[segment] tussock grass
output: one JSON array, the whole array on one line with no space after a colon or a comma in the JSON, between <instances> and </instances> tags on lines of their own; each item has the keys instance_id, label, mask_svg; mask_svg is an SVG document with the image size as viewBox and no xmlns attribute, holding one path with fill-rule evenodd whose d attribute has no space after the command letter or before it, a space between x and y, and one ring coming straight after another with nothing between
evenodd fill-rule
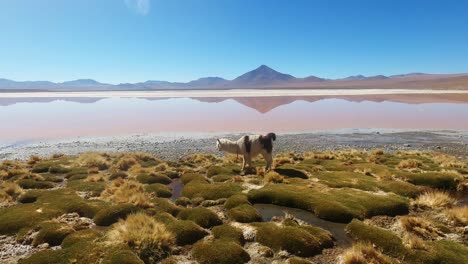
<instances>
[{"instance_id":1,"label":"tussock grass","mask_svg":"<svg viewBox=\"0 0 468 264\"><path fill-rule=\"evenodd\" d=\"M422 239L418 236L411 233L405 233L403 237L403 245L409 249L423 250L427 249L427 246L423 239Z\"/></svg>"},{"instance_id":2,"label":"tussock grass","mask_svg":"<svg viewBox=\"0 0 468 264\"><path fill-rule=\"evenodd\" d=\"M406 170L416 169L422 166L422 162L418 160L414 159L406 159L408 160L404 160L400 161L397 167L397 168L402 169L408 169Z\"/></svg>"},{"instance_id":3,"label":"tussock grass","mask_svg":"<svg viewBox=\"0 0 468 264\"><path fill-rule=\"evenodd\" d=\"M167 229L164 224L157 222L154 218L143 213L137 213L128 216L125 220L121 220L111 228L107 236L108 242L117 244L122 243L137 251L139 256L147 263L154 263L169 255L171 247L175 245L175 238L172 232Z\"/></svg>"},{"instance_id":4,"label":"tussock grass","mask_svg":"<svg viewBox=\"0 0 468 264\"><path fill-rule=\"evenodd\" d=\"M118 160L117 165L116 163L118 169L125 171L127 171L133 166L137 164L138 162L134 157L130 156L123 156Z\"/></svg>"},{"instance_id":5,"label":"tussock grass","mask_svg":"<svg viewBox=\"0 0 468 264\"><path fill-rule=\"evenodd\" d=\"M369 243L357 243L350 248L345 251L341 256L341 264L392 264L396 262L376 249Z\"/></svg>"},{"instance_id":6,"label":"tussock grass","mask_svg":"<svg viewBox=\"0 0 468 264\"><path fill-rule=\"evenodd\" d=\"M110 183L106 188L101 194L101 199L112 202L117 203L130 203L140 207L145 208L152 207L153 203L150 201L152 197L151 195L145 192L144 185L135 181L131 180L125 180L118 178Z\"/></svg>"},{"instance_id":7,"label":"tussock grass","mask_svg":"<svg viewBox=\"0 0 468 264\"><path fill-rule=\"evenodd\" d=\"M418 217L401 216L399 222L404 231L415 235L421 238L428 239L434 239L438 237L444 236L445 235L432 224L432 223L425 219Z\"/></svg>"},{"instance_id":8,"label":"tussock grass","mask_svg":"<svg viewBox=\"0 0 468 264\"><path fill-rule=\"evenodd\" d=\"M459 207L455 207L444 211L444 214L457 225L465 226L468 225L468 205L464 205L466 206Z\"/></svg>"},{"instance_id":9,"label":"tussock grass","mask_svg":"<svg viewBox=\"0 0 468 264\"><path fill-rule=\"evenodd\" d=\"M110 166L109 156L103 153L91 152L90 153L86 153L79 156L77 160L78 164L83 167L92 168L96 168L99 170L105 170L109 168Z\"/></svg>"},{"instance_id":10,"label":"tussock grass","mask_svg":"<svg viewBox=\"0 0 468 264\"><path fill-rule=\"evenodd\" d=\"M283 176L278 173L274 171L269 171L269 172L265 174L264 179L265 182L270 183L282 183L284 180L284 176Z\"/></svg>"},{"instance_id":11,"label":"tussock grass","mask_svg":"<svg viewBox=\"0 0 468 264\"><path fill-rule=\"evenodd\" d=\"M422 194L415 199L412 204L415 206L425 208L439 209L450 208L454 206L457 202L457 200L451 196L448 192L442 191L429 191L427 192Z\"/></svg>"},{"instance_id":12,"label":"tussock grass","mask_svg":"<svg viewBox=\"0 0 468 264\"><path fill-rule=\"evenodd\" d=\"M1 182L0 185L0 203L7 202L11 202L16 200L20 195L24 194L24 192L22 188L17 184L12 182Z\"/></svg>"},{"instance_id":13,"label":"tussock grass","mask_svg":"<svg viewBox=\"0 0 468 264\"><path fill-rule=\"evenodd\" d=\"M31 155L28 161L27 160L28 165L33 165L42 160L42 158L36 155Z\"/></svg>"}]
</instances>

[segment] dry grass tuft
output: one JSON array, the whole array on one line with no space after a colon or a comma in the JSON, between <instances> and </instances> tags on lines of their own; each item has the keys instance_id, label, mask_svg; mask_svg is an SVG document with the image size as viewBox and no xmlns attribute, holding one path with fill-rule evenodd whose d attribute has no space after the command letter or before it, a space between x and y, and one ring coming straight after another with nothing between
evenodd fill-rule
<instances>
[{"instance_id":1,"label":"dry grass tuft","mask_svg":"<svg viewBox=\"0 0 468 264\"><path fill-rule=\"evenodd\" d=\"M372 169L370 168L358 168L353 171L354 172L366 175L367 176L373 176Z\"/></svg>"},{"instance_id":2,"label":"dry grass tuft","mask_svg":"<svg viewBox=\"0 0 468 264\"><path fill-rule=\"evenodd\" d=\"M26 162L30 165L33 165L42 160L39 156L35 155L31 155L28 161Z\"/></svg>"},{"instance_id":3,"label":"dry grass tuft","mask_svg":"<svg viewBox=\"0 0 468 264\"><path fill-rule=\"evenodd\" d=\"M423 207L436 209L445 208L450 208L455 205L457 202L456 198L451 197L449 193L448 192L440 191L430 191L422 194L413 201L413 205L417 206L418 207Z\"/></svg>"},{"instance_id":4,"label":"dry grass tuft","mask_svg":"<svg viewBox=\"0 0 468 264\"><path fill-rule=\"evenodd\" d=\"M43 176L39 174L31 173L32 174L27 174L22 176L21 179L29 179L37 181L43 181L45 180Z\"/></svg>"},{"instance_id":5,"label":"dry grass tuft","mask_svg":"<svg viewBox=\"0 0 468 264\"><path fill-rule=\"evenodd\" d=\"M292 158L283 156L277 156L274 160L275 167L280 166L284 164L293 164L294 162L294 160Z\"/></svg>"},{"instance_id":6,"label":"dry grass tuft","mask_svg":"<svg viewBox=\"0 0 468 264\"><path fill-rule=\"evenodd\" d=\"M444 213L450 220L454 221L455 224L464 226L468 225L468 205L467 205L460 207L456 207L449 209L445 210Z\"/></svg>"},{"instance_id":7,"label":"dry grass tuft","mask_svg":"<svg viewBox=\"0 0 468 264\"><path fill-rule=\"evenodd\" d=\"M410 249L414 249L423 250L427 249L427 247L423 239L411 233L405 233L403 237L403 242L404 246Z\"/></svg>"},{"instance_id":8,"label":"dry grass tuft","mask_svg":"<svg viewBox=\"0 0 468 264\"><path fill-rule=\"evenodd\" d=\"M24 194L23 190L20 186L15 183L11 182L2 182L0 185L0 202L11 202L16 200L20 195Z\"/></svg>"},{"instance_id":9,"label":"dry grass tuft","mask_svg":"<svg viewBox=\"0 0 468 264\"><path fill-rule=\"evenodd\" d=\"M105 180L104 176L101 174L92 174L94 175L89 175L86 179L87 182L104 182Z\"/></svg>"},{"instance_id":10,"label":"dry grass tuft","mask_svg":"<svg viewBox=\"0 0 468 264\"><path fill-rule=\"evenodd\" d=\"M138 182L131 180L126 180L119 178L110 183L102 193L100 197L104 200L116 203L130 203L140 207L146 208L154 206L150 201L151 197L152 198L150 194L146 193L145 194L144 185Z\"/></svg>"},{"instance_id":11,"label":"dry grass tuft","mask_svg":"<svg viewBox=\"0 0 468 264\"><path fill-rule=\"evenodd\" d=\"M107 236L108 242L116 244L125 244L137 251L139 256L147 263L155 263L169 255L171 247L175 245L175 237L162 223L158 222L152 217L142 212L130 215L124 220L121 220L112 227Z\"/></svg>"},{"instance_id":12,"label":"dry grass tuft","mask_svg":"<svg viewBox=\"0 0 468 264\"><path fill-rule=\"evenodd\" d=\"M161 163L157 165L154 170L156 172L163 172L169 169L167 168L169 167L167 163Z\"/></svg>"},{"instance_id":13,"label":"dry grass tuft","mask_svg":"<svg viewBox=\"0 0 468 264\"><path fill-rule=\"evenodd\" d=\"M418 217L403 216L399 219L399 223L405 232L415 235L421 238L428 239L434 239L445 235L442 232L432 225L432 223L422 218Z\"/></svg>"},{"instance_id":14,"label":"dry grass tuft","mask_svg":"<svg viewBox=\"0 0 468 264\"><path fill-rule=\"evenodd\" d=\"M138 163L138 162L135 157L129 156L122 156L117 163L117 168L124 171L128 171L131 167Z\"/></svg>"},{"instance_id":15,"label":"dry grass tuft","mask_svg":"<svg viewBox=\"0 0 468 264\"><path fill-rule=\"evenodd\" d=\"M264 181L268 183L283 183L285 179L284 178L283 176L274 171L269 171L264 177Z\"/></svg>"},{"instance_id":16,"label":"dry grass tuft","mask_svg":"<svg viewBox=\"0 0 468 264\"><path fill-rule=\"evenodd\" d=\"M376 149L370 152L372 153L370 154L375 155L383 155L384 154L384 150L380 149Z\"/></svg>"},{"instance_id":17,"label":"dry grass tuft","mask_svg":"<svg viewBox=\"0 0 468 264\"><path fill-rule=\"evenodd\" d=\"M446 154L440 153L436 153L431 156L431 159L441 167L448 168L459 168L461 169L466 167L466 164L462 162L455 157Z\"/></svg>"},{"instance_id":18,"label":"dry grass tuft","mask_svg":"<svg viewBox=\"0 0 468 264\"><path fill-rule=\"evenodd\" d=\"M341 256L342 260L341 264L391 264L396 262L391 259L375 249L372 245L368 244L358 243L359 244L354 244L351 248L347 249Z\"/></svg>"},{"instance_id":19,"label":"dry grass tuft","mask_svg":"<svg viewBox=\"0 0 468 264\"><path fill-rule=\"evenodd\" d=\"M244 177L243 177L239 175L236 175L232 177L233 182L239 183L244 182Z\"/></svg>"},{"instance_id":20,"label":"dry grass tuft","mask_svg":"<svg viewBox=\"0 0 468 264\"><path fill-rule=\"evenodd\" d=\"M400 161L400 162L397 167L400 169L416 169L422 166L422 164L419 160L413 159L406 159L408 160L404 160Z\"/></svg>"},{"instance_id":21,"label":"dry grass tuft","mask_svg":"<svg viewBox=\"0 0 468 264\"><path fill-rule=\"evenodd\" d=\"M82 166L90 168L98 168L98 170L105 170L109 168L110 164L108 160L107 155L103 153L91 152L90 153L86 153L79 156L78 161L78 163Z\"/></svg>"},{"instance_id":22,"label":"dry grass tuft","mask_svg":"<svg viewBox=\"0 0 468 264\"><path fill-rule=\"evenodd\" d=\"M256 169L256 175L263 177L265 176L265 169L263 167L259 167L257 168Z\"/></svg>"}]
</instances>

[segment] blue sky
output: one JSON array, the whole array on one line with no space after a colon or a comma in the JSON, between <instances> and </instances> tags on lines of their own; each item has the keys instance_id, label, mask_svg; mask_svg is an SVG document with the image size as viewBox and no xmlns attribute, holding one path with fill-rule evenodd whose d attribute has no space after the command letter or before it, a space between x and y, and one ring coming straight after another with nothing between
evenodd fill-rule
<instances>
[{"instance_id":1,"label":"blue sky","mask_svg":"<svg viewBox=\"0 0 468 264\"><path fill-rule=\"evenodd\" d=\"M364 0L303 0L78 0L0 0L0 78L19 80L41 80L62 81L83 78L91 78L104 82L115 83L154 80L187 81L206 76L218 76L231 79L262 64L298 77L313 75L329 78L335 78L358 74L370 75L381 74L387 75L411 72L446 73L468 72L468 1Z\"/></svg>"}]
</instances>

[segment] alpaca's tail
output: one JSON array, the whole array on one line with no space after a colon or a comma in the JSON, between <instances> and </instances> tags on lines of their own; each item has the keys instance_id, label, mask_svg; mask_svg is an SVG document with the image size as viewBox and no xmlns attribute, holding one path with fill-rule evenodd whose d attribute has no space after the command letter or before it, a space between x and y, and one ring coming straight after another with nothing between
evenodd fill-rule
<instances>
[{"instance_id":1,"label":"alpaca's tail","mask_svg":"<svg viewBox=\"0 0 468 264\"><path fill-rule=\"evenodd\" d=\"M276 139L276 134L274 133L269 133L264 137L271 139L273 141L277 140Z\"/></svg>"}]
</instances>

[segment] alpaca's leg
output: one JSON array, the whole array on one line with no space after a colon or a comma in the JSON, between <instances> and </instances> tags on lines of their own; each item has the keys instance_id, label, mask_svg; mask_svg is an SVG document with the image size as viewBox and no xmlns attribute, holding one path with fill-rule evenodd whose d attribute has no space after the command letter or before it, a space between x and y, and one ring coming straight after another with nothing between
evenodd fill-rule
<instances>
[{"instance_id":1,"label":"alpaca's leg","mask_svg":"<svg viewBox=\"0 0 468 264\"><path fill-rule=\"evenodd\" d=\"M253 167L252 162L252 156L251 155L247 155L247 160L249 168L252 168Z\"/></svg>"},{"instance_id":2,"label":"alpaca's leg","mask_svg":"<svg viewBox=\"0 0 468 264\"><path fill-rule=\"evenodd\" d=\"M246 163L246 158L247 160L246 155L243 155L242 158L243 162L242 160L242 166L241 170L244 171Z\"/></svg>"},{"instance_id":3,"label":"alpaca's leg","mask_svg":"<svg viewBox=\"0 0 468 264\"><path fill-rule=\"evenodd\" d=\"M266 165L265 172L267 172L271 170L273 160L272 159L272 154L270 153L265 153L267 152L263 153L263 156L266 162Z\"/></svg>"}]
</instances>

